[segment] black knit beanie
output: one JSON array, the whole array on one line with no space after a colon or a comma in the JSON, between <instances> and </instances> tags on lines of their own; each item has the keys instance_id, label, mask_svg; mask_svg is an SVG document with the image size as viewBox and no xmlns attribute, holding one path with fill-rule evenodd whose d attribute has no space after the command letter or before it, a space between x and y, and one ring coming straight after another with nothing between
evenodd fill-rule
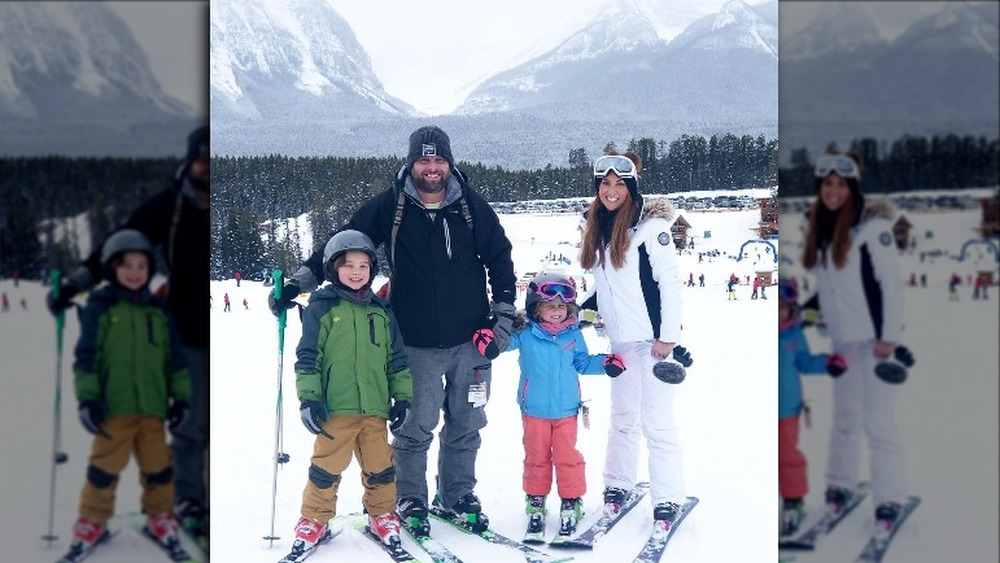
<instances>
[{"instance_id":1,"label":"black knit beanie","mask_svg":"<svg viewBox=\"0 0 1000 563\"><path fill-rule=\"evenodd\" d=\"M445 159L451 167L455 165L450 146L450 140L447 134L436 126L426 126L418 129L411 134L409 140L409 149L407 157L407 168L412 168L413 163L422 157L429 156L439 156Z\"/></svg>"},{"instance_id":2,"label":"black knit beanie","mask_svg":"<svg viewBox=\"0 0 1000 563\"><path fill-rule=\"evenodd\" d=\"M200 157L208 160L210 156L209 153L209 141L210 139L208 126L203 126L196 129L189 134L187 140L187 150L185 158L185 170L189 169L192 163Z\"/></svg>"}]
</instances>

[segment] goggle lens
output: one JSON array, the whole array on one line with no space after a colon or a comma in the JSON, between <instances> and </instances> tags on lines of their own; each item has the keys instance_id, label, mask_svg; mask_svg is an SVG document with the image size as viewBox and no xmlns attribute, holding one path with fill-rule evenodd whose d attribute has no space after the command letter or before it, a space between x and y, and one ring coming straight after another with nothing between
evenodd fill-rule
<instances>
[{"instance_id":1,"label":"goggle lens","mask_svg":"<svg viewBox=\"0 0 1000 563\"><path fill-rule=\"evenodd\" d=\"M836 173L842 177L858 179L860 174L857 165L853 159L843 155L824 155L817 159L815 167L815 176L818 178L824 178L832 172Z\"/></svg>"},{"instance_id":2,"label":"goggle lens","mask_svg":"<svg viewBox=\"0 0 1000 563\"><path fill-rule=\"evenodd\" d=\"M546 301L550 301L558 298L567 303L576 301L576 290L570 285L559 283L543 283L536 288L536 293Z\"/></svg>"},{"instance_id":3,"label":"goggle lens","mask_svg":"<svg viewBox=\"0 0 1000 563\"><path fill-rule=\"evenodd\" d=\"M610 171L614 171L616 175L622 178L632 178L636 177L636 171L635 164L628 157L617 155L606 155L597 159L594 164L594 177L604 177Z\"/></svg>"}]
</instances>

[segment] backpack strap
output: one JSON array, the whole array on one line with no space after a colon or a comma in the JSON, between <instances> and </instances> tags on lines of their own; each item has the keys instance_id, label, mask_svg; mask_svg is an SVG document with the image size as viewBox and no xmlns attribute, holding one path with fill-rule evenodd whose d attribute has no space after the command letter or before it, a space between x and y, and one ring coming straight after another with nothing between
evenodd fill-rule
<instances>
[{"instance_id":1,"label":"backpack strap","mask_svg":"<svg viewBox=\"0 0 1000 563\"><path fill-rule=\"evenodd\" d=\"M465 194L463 193L459 200L461 208L462 215L469 229L474 232L474 228L471 214L469 205Z\"/></svg>"},{"instance_id":2,"label":"backpack strap","mask_svg":"<svg viewBox=\"0 0 1000 563\"><path fill-rule=\"evenodd\" d=\"M400 188L393 219L393 223L390 236L390 262L393 266L395 263L395 244L400 224L402 219L405 206L405 192Z\"/></svg>"}]
</instances>

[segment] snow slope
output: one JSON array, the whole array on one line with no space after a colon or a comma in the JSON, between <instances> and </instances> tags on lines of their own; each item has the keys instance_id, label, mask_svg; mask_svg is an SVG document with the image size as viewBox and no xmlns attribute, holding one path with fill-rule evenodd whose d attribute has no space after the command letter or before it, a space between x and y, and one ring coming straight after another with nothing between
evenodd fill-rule
<instances>
[{"instance_id":1,"label":"snow slope","mask_svg":"<svg viewBox=\"0 0 1000 563\"><path fill-rule=\"evenodd\" d=\"M740 287L738 302L726 302L723 282L730 272L753 271L748 262L731 259L745 240L746 212L683 214L697 232L712 229L712 239L698 240L696 250L715 248L728 254L697 265L697 254L680 256L682 274L706 272L706 286L684 289L684 340L696 361L678 392L675 406L684 448L686 489L702 501L672 539L669 561L774 561L776 556L777 506L775 415L775 300L750 301L748 288ZM932 287L906 289L908 341L919 361L900 393L896 412L906 448L909 490L925 501L901 531L886 561L996 561L997 515L997 287L991 288L990 302L972 302L964 285L959 302L948 302L943 280L956 267L962 275L973 265L942 258L921 265L917 254L904 258L903 273L928 271ZM274 532L282 537L272 548L261 538L270 532L277 365L276 323L264 304L269 288L230 280L212 283L212 457L213 561L225 563L275 562L290 546L313 440L298 421L292 366L301 324L292 316L286 332L284 367L284 449L292 458L278 473ZM67 548L91 440L76 420L70 370L79 324L72 316L67 320L62 366L64 448L70 460L57 471L54 532L61 537L51 549L39 538L47 531L55 358L54 320L43 309L45 288L34 282L0 280L0 291L9 295L12 310L0 313L0 338L5 392L0 395L2 461L0 539L5 543L4 561L42 562L55 560ZM516 352L494 362L494 387L478 467L478 491L496 530L517 538L523 527L520 426L514 395L517 376ZM518 274L537 270L551 251L575 259L576 217L571 215L501 215L513 243ZM599 507L608 408L607 377L582 377L583 396L590 400L592 427L580 432L579 446L588 462L586 508L593 515ZM810 463L809 508L820 506L831 409L830 380L819 377L804 380L805 394L812 407L812 428L803 429L801 443ZM571 553L581 563L630 561L650 528L648 499L592 552ZM919 243L918 250L944 249L956 253L974 225L976 213L907 214L920 234L932 229L934 238ZM861 548L872 517L868 502L813 554L797 554L797 561L815 563L852 559ZM522 561L518 554L436 525L435 534L466 562ZM386 561L378 549L352 531L316 553L310 562ZM159 554L129 530L91 559L96 563L157 561ZM355 463L345 472L337 506L342 513L360 510L359 472ZM121 475L117 504L121 512L137 510L139 493L134 465ZM588 328L585 332L593 352L605 352L608 343ZM222 294L229 292L234 311L222 313ZM828 342L810 332L813 348L822 351ZM430 559L406 539L407 546L424 562ZM23 296L30 309L19 308Z\"/></svg>"}]
</instances>

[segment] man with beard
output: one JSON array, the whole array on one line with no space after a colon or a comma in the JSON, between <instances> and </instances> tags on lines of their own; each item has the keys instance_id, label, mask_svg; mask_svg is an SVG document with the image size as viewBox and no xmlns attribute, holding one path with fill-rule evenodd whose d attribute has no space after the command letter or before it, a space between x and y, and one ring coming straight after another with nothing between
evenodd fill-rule
<instances>
[{"instance_id":1,"label":"man with beard","mask_svg":"<svg viewBox=\"0 0 1000 563\"><path fill-rule=\"evenodd\" d=\"M371 238L376 248L384 242L391 275L390 303L401 331L413 379L411 412L393 440L398 514L417 536L429 533L428 509L427 454L443 408L445 413L439 448L436 504L462 518L478 531L489 527L475 492L475 461L480 444L480 430L487 424L484 408L488 400L492 365L471 342L474 332L483 327L493 328L499 350L506 349L514 319L515 279L509 241L494 211L482 197L469 189L465 175L455 166L447 134L436 126L426 126L411 133L406 164L398 172L393 186L369 199L342 228L361 231ZM274 314L295 305L292 301L300 292L311 292L322 278L322 247L288 280L279 302L268 296ZM487 290L487 272L493 300L491 307Z\"/></svg>"},{"instance_id":2,"label":"man with beard","mask_svg":"<svg viewBox=\"0 0 1000 563\"><path fill-rule=\"evenodd\" d=\"M209 322L208 310L202 305L209 300L209 263L210 235L209 202L210 197L209 154L209 127L202 126L189 133L185 160L175 175L173 186L154 195L134 210L122 228L139 230L156 246L161 248L167 265L166 301L184 347L184 354L191 381L191 403L188 414L174 432L171 445L175 486L175 512L182 527L192 534L203 547L207 547L207 504L205 460L208 441L209 375L208 368ZM99 243L88 258L67 278L62 281L58 299L48 298L48 308L55 315L71 306L73 297L81 292L90 290L102 279Z\"/></svg>"}]
</instances>

